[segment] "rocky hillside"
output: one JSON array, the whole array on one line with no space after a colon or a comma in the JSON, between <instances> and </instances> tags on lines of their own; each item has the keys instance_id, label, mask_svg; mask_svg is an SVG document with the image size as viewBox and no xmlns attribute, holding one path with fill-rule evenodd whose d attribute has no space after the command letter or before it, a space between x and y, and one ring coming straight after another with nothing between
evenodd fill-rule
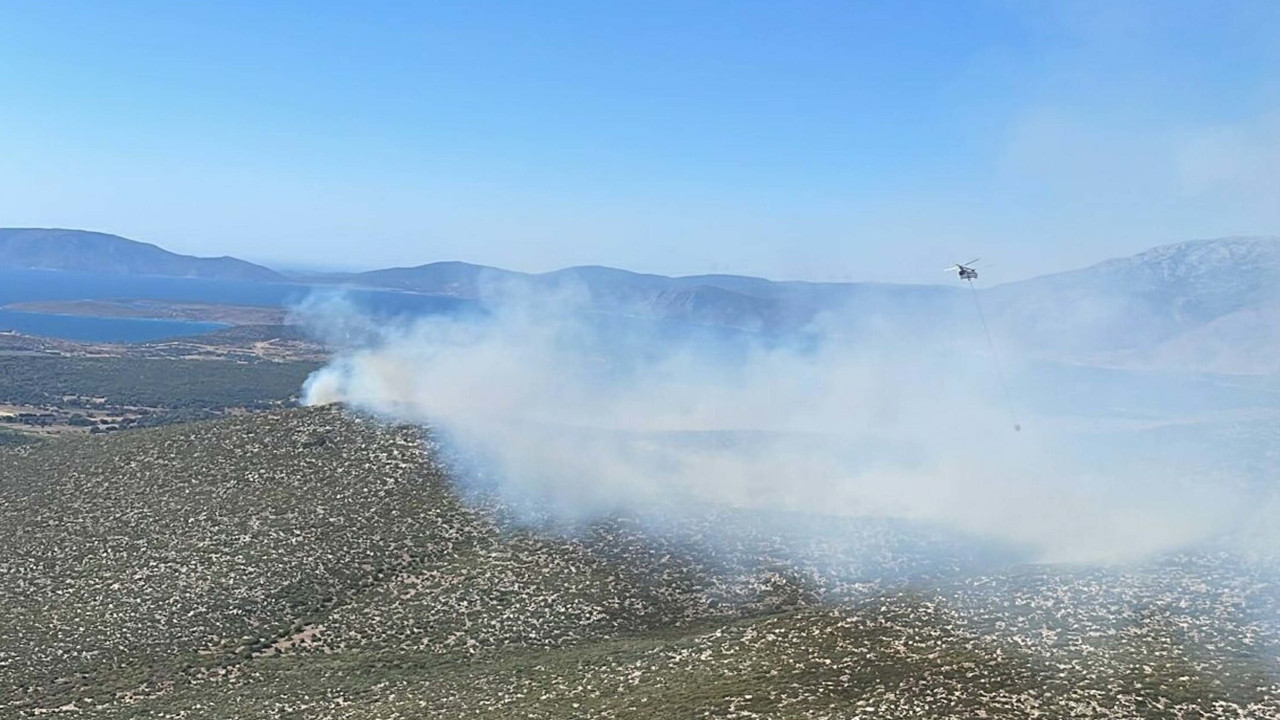
<instances>
[{"instance_id":1,"label":"rocky hillside","mask_svg":"<svg viewBox=\"0 0 1280 720\"><path fill-rule=\"evenodd\" d=\"M984 301L991 307L995 325L1008 341L1043 356L1143 367L1234 372L1280 372L1280 324L1275 313L1280 304L1280 238L1225 238L1165 245L1131 257L1110 260L1091 267L996 287L984 293Z\"/></svg>"},{"instance_id":2,"label":"rocky hillside","mask_svg":"<svg viewBox=\"0 0 1280 720\"><path fill-rule=\"evenodd\" d=\"M483 494L462 496L423 435L317 407L0 450L0 671L0 716L33 717L57 711L93 718L718 717L1280 717L1280 688L1275 673L1280 627L1273 591L1261 571L1221 555L1181 556L1125 571L1008 567L945 533L885 522L816 523L812 518L764 518L695 507L660 528L644 518L621 516L568 530L543 528Z\"/></svg>"},{"instance_id":3,"label":"rocky hillside","mask_svg":"<svg viewBox=\"0 0 1280 720\"><path fill-rule=\"evenodd\" d=\"M231 257L201 258L173 253L154 245L104 233L64 229L0 228L0 268L41 269L124 275L149 275L259 281L283 281L284 277L270 269Z\"/></svg>"}]
</instances>

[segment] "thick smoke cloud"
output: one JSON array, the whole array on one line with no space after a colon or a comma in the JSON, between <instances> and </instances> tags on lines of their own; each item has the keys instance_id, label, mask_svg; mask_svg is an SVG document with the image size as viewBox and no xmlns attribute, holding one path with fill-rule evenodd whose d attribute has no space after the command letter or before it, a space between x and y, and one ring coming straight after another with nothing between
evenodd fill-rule
<instances>
[{"instance_id":1,"label":"thick smoke cloud","mask_svg":"<svg viewBox=\"0 0 1280 720\"><path fill-rule=\"evenodd\" d=\"M981 335L902 327L849 313L829 313L793 340L687 333L674 340L661 323L592 314L588 300L576 291L527 293L509 286L493 291L486 312L390 321L365 315L339 297L312 298L297 314L338 349L332 362L309 378L304 391L308 405L339 402L398 421L430 425L449 442L455 455L473 460L459 475L479 477L513 499L535 498L567 522L614 512L693 503L837 516L891 518L936 523L952 530L1015 544L1045 561L1106 561L1132 559L1208 537L1239 509L1237 499L1201 482L1185 462L1107 456L1060 422L1031 415L1016 434ZM1006 357L1006 372L1018 378L1019 366Z\"/></svg>"}]
</instances>

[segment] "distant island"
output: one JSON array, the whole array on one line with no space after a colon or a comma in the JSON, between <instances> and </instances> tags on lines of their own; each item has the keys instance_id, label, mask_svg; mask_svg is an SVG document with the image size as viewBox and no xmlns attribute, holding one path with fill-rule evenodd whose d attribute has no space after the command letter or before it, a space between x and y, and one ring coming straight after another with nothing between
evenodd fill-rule
<instances>
[{"instance_id":1,"label":"distant island","mask_svg":"<svg viewBox=\"0 0 1280 720\"><path fill-rule=\"evenodd\" d=\"M284 276L271 269L229 256L205 258L174 253L149 243L145 243L106 233L69 229L47 228L0 228L0 267L69 271L119 275L146 275L230 280L280 282L287 280Z\"/></svg>"}]
</instances>

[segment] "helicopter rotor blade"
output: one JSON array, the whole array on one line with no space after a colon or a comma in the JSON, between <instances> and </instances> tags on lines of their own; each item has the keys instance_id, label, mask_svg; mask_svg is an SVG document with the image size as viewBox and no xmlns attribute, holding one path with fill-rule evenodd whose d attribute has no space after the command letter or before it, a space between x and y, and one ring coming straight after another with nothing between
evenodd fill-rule
<instances>
[{"instance_id":1,"label":"helicopter rotor blade","mask_svg":"<svg viewBox=\"0 0 1280 720\"><path fill-rule=\"evenodd\" d=\"M962 265L968 266L972 265L981 260L981 258L974 258L974 259L967 262Z\"/></svg>"}]
</instances>

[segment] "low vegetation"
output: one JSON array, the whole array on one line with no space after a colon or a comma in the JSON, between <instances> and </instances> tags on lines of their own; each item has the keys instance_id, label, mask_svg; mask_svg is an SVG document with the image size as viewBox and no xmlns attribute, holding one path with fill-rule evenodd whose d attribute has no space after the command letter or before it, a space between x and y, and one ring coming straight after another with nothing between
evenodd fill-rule
<instances>
[{"instance_id":1,"label":"low vegetation","mask_svg":"<svg viewBox=\"0 0 1280 720\"><path fill-rule=\"evenodd\" d=\"M1180 555L1135 568L1084 570L996 564L991 548L958 548L955 538L890 523L838 523L814 533L797 531L799 518L770 519L693 507L667 526L624 515L574 528L547 528L484 494L463 496L419 430L385 427L325 407L269 412L104 436L80 436L0 450L0 524L8 534L0 552L0 716L33 717L59 710L93 718L362 718L972 717L1257 718L1280 716L1280 625L1273 587L1265 570L1215 554Z\"/></svg>"},{"instance_id":2,"label":"low vegetation","mask_svg":"<svg viewBox=\"0 0 1280 720\"><path fill-rule=\"evenodd\" d=\"M102 357L0 356L0 401L32 405L71 405L97 398L104 399L108 404L121 406L222 408L283 402L295 397L306 377L316 366L309 363L276 363L246 364L226 362L195 362L179 360Z\"/></svg>"},{"instance_id":3,"label":"low vegetation","mask_svg":"<svg viewBox=\"0 0 1280 720\"><path fill-rule=\"evenodd\" d=\"M0 447L6 447L24 445L37 441L29 435L9 428L0 427Z\"/></svg>"}]
</instances>

